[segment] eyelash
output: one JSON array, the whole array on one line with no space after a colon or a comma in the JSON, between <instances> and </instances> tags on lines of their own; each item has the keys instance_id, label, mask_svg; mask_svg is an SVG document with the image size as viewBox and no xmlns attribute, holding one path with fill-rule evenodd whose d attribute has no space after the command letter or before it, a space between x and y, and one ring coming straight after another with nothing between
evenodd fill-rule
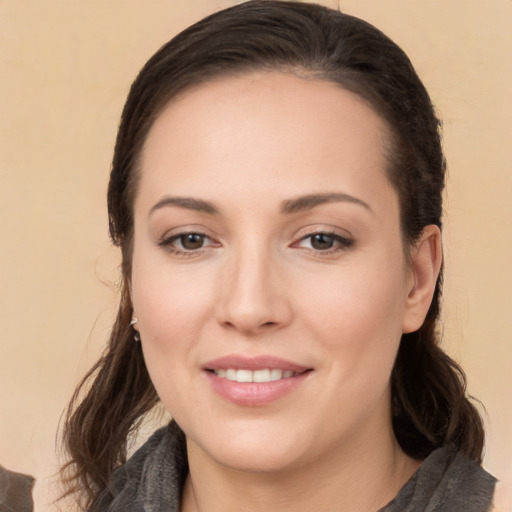
<instances>
[{"instance_id":1,"label":"eyelash","mask_svg":"<svg viewBox=\"0 0 512 512\"><path fill-rule=\"evenodd\" d=\"M324 250L318 249L313 248L315 247L305 248L310 250L316 254L326 255L336 253L345 250L349 248L354 244L353 240L335 233L331 232L321 231L317 231L319 232L314 232L302 237L299 241L292 245L296 245L310 239L310 243L312 244L313 238L322 236L331 239L332 243L335 247L330 247Z\"/></svg>"},{"instance_id":2,"label":"eyelash","mask_svg":"<svg viewBox=\"0 0 512 512\"><path fill-rule=\"evenodd\" d=\"M182 232L165 238L160 241L158 245L173 254L186 257L195 256L203 253L203 251L209 247L218 245L218 243L213 241L207 234L196 231ZM332 232L324 231L314 231L302 237L290 247L297 247L305 241L314 237L322 236L331 239L336 246L323 250L310 247L303 248L317 255L328 255L345 251L354 245L354 240L345 237ZM196 249L182 249L176 248L173 244L183 238L191 235L210 241L208 245L200 247ZM183 248L183 243L180 244Z\"/></svg>"},{"instance_id":3,"label":"eyelash","mask_svg":"<svg viewBox=\"0 0 512 512\"><path fill-rule=\"evenodd\" d=\"M212 240L207 234L197 231L192 231L188 232L181 232L165 238L160 241L158 245L163 248L167 251L173 254L186 257L195 256L202 253L204 249L208 248L210 246L216 244ZM202 240L209 240L213 242L206 246L203 246L197 249L182 249L176 248L173 244L177 241L191 235L193 235L204 238Z\"/></svg>"}]
</instances>

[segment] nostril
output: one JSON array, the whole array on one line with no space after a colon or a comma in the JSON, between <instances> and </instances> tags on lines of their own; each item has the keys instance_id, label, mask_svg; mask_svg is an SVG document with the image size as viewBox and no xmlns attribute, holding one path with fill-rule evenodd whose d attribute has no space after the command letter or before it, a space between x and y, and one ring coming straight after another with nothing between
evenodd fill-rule
<instances>
[{"instance_id":1,"label":"nostril","mask_svg":"<svg viewBox=\"0 0 512 512\"><path fill-rule=\"evenodd\" d=\"M242 322L224 321L223 326L228 329L232 329L239 330L245 332L254 334L272 329L279 325L279 322L271 321L264 322L260 323L256 322L252 323L249 325L243 324Z\"/></svg>"}]
</instances>

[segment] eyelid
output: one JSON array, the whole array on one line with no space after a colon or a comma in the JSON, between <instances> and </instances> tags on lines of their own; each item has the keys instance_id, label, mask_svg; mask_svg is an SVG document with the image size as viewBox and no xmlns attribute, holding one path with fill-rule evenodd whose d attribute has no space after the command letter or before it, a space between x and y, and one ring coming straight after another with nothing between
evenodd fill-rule
<instances>
[{"instance_id":1,"label":"eyelid","mask_svg":"<svg viewBox=\"0 0 512 512\"><path fill-rule=\"evenodd\" d=\"M294 238L297 240L302 239L315 234L322 234L331 235L336 237L340 237L344 239L354 241L354 237L351 232L346 229L341 228L326 224L315 224L306 226L298 230Z\"/></svg>"},{"instance_id":2,"label":"eyelid","mask_svg":"<svg viewBox=\"0 0 512 512\"><path fill-rule=\"evenodd\" d=\"M157 241L157 245L163 249L173 254L180 256L193 256L201 254L212 247L218 247L221 245L214 236L206 232L204 228L196 226L185 226L177 228L168 231L161 237ZM206 245L197 249L181 249L178 247L173 246L173 243L183 237L191 234L198 235L209 241L210 242Z\"/></svg>"},{"instance_id":3,"label":"eyelid","mask_svg":"<svg viewBox=\"0 0 512 512\"><path fill-rule=\"evenodd\" d=\"M307 250L314 254L322 256L346 251L355 244L355 239L348 231L335 228L331 226L311 226L300 231L291 246L292 247ZM333 238L338 245L335 247L323 250L319 249L304 247L300 247L300 243L316 235L324 235ZM343 230L343 234L339 232Z\"/></svg>"},{"instance_id":4,"label":"eyelid","mask_svg":"<svg viewBox=\"0 0 512 512\"><path fill-rule=\"evenodd\" d=\"M334 253L344 252L353 246L355 242L354 237L347 231L331 226L317 225L303 228L297 233L289 247L303 249L317 255L326 255ZM192 256L201 254L210 249L222 246L215 236L211 235L203 226L195 226L191 225L172 229L168 231L156 241L156 245L169 252L181 256ZM191 234L198 235L206 240L206 244L196 249L177 248L174 244L176 240ZM334 247L323 249L301 246L307 239L317 235L322 235L334 239Z\"/></svg>"},{"instance_id":5,"label":"eyelid","mask_svg":"<svg viewBox=\"0 0 512 512\"><path fill-rule=\"evenodd\" d=\"M156 236L158 243L162 241L169 240L170 238L184 235L189 234L198 234L207 237L211 239L215 239L216 235L211 232L211 230L200 224L187 224L185 225L181 225L165 230L161 236Z\"/></svg>"}]
</instances>

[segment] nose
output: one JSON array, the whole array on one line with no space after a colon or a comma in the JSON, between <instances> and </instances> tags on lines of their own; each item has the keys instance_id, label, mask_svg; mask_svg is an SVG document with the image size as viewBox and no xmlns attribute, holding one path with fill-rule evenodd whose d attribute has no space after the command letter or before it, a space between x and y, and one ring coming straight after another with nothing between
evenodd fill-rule
<instances>
[{"instance_id":1,"label":"nose","mask_svg":"<svg viewBox=\"0 0 512 512\"><path fill-rule=\"evenodd\" d=\"M285 284L282 269L271 255L266 250L254 251L249 250L242 254L234 255L230 262L226 264L220 287L223 291L221 298L217 305L217 317L219 322L223 327L240 332L245 335L252 336L265 333L279 329L289 324L292 318L291 298Z\"/></svg>"}]
</instances>

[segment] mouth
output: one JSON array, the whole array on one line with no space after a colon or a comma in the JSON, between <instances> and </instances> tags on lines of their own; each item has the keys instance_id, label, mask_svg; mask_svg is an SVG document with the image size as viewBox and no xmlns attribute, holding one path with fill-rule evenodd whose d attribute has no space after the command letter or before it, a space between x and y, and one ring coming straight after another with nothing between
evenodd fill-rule
<instances>
[{"instance_id":1,"label":"mouth","mask_svg":"<svg viewBox=\"0 0 512 512\"><path fill-rule=\"evenodd\" d=\"M313 373L314 369L275 357L267 356L248 357L235 355L230 355L208 362L203 368L214 391L223 398L239 406L263 406L282 398L298 389L308 380L308 376Z\"/></svg>"},{"instance_id":2,"label":"mouth","mask_svg":"<svg viewBox=\"0 0 512 512\"><path fill-rule=\"evenodd\" d=\"M226 379L230 381L241 383L265 383L279 381L279 380L293 378L305 372L295 372L291 370L285 370L277 368L269 368L256 370L252 371L248 369L243 369L230 368L226 369L208 370L213 373L218 377Z\"/></svg>"}]
</instances>

